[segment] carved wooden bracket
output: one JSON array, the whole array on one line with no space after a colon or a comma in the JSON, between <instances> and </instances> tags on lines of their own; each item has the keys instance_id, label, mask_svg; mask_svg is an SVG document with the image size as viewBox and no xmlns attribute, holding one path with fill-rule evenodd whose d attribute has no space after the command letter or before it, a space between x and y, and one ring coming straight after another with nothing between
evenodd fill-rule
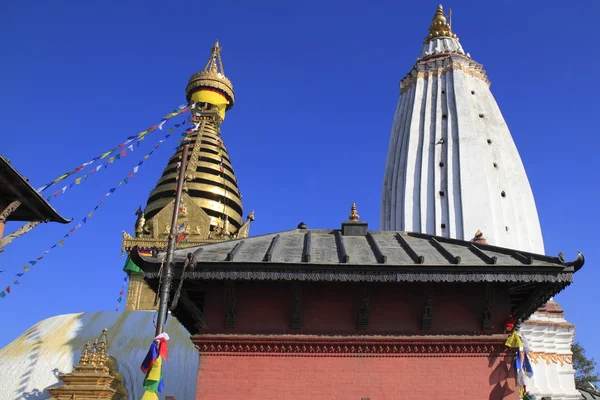
<instances>
[{"instance_id":1,"label":"carved wooden bracket","mask_svg":"<svg viewBox=\"0 0 600 400\"><path fill-rule=\"evenodd\" d=\"M427 331L432 329L432 322L433 300L434 290L435 288L433 284L428 284L425 289L424 304L424 311L422 317L421 326L421 330Z\"/></svg>"},{"instance_id":2,"label":"carved wooden bracket","mask_svg":"<svg viewBox=\"0 0 600 400\"><path fill-rule=\"evenodd\" d=\"M360 306L358 311L357 326L357 330L366 330L368 327L369 318L370 310L370 291L368 285L362 285L360 291L361 289L360 298Z\"/></svg>"},{"instance_id":3,"label":"carved wooden bracket","mask_svg":"<svg viewBox=\"0 0 600 400\"><path fill-rule=\"evenodd\" d=\"M181 304L183 305L194 321L194 326L199 330L207 328L207 325L203 311L191 300L186 290L182 290L180 298Z\"/></svg>"},{"instance_id":4,"label":"carved wooden bracket","mask_svg":"<svg viewBox=\"0 0 600 400\"><path fill-rule=\"evenodd\" d=\"M492 330L494 327L492 319L493 306L494 302L494 286L490 283L485 283L485 301L482 322L482 329L485 331Z\"/></svg>"},{"instance_id":5,"label":"carved wooden bracket","mask_svg":"<svg viewBox=\"0 0 600 400\"><path fill-rule=\"evenodd\" d=\"M16 200L12 202L0 213L0 223L4 223L11 214L21 205L21 201L17 200Z\"/></svg>"},{"instance_id":6,"label":"carved wooden bracket","mask_svg":"<svg viewBox=\"0 0 600 400\"><path fill-rule=\"evenodd\" d=\"M293 286L293 306L291 324L291 328L294 330L298 330L302 328L303 316L303 299L302 286L300 282L295 282Z\"/></svg>"},{"instance_id":7,"label":"carved wooden bracket","mask_svg":"<svg viewBox=\"0 0 600 400\"><path fill-rule=\"evenodd\" d=\"M234 329L236 324L236 318L235 320L236 313L236 309L235 288L234 281L225 281L225 319L224 324L226 329Z\"/></svg>"}]
</instances>

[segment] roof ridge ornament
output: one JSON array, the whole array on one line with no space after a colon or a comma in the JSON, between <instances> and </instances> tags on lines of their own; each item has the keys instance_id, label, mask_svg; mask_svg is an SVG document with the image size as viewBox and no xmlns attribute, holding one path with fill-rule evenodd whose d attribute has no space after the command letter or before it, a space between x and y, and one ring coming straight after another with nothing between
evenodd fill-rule
<instances>
[{"instance_id":1,"label":"roof ridge ornament","mask_svg":"<svg viewBox=\"0 0 600 400\"><path fill-rule=\"evenodd\" d=\"M446 16L444 13L443 7L440 3L437 8L429 28L429 35L425 38L424 42L426 43L436 38L441 37L449 37L458 40L457 34L452 33L451 24L447 20ZM451 9L448 18L449 20L451 17Z\"/></svg>"},{"instance_id":2,"label":"roof ridge ornament","mask_svg":"<svg viewBox=\"0 0 600 400\"><path fill-rule=\"evenodd\" d=\"M350 213L349 220L351 221L356 222L358 221L360 217L357 213L357 210L356 203L353 202L351 206L351 215Z\"/></svg>"}]
</instances>

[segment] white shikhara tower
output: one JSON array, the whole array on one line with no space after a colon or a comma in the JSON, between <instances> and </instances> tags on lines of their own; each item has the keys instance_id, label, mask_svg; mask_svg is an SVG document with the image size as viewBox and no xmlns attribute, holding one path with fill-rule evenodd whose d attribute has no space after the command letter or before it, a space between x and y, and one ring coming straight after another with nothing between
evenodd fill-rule
<instances>
[{"instance_id":1,"label":"white shikhara tower","mask_svg":"<svg viewBox=\"0 0 600 400\"><path fill-rule=\"evenodd\" d=\"M481 230L490 244L530 252L544 254L544 246L534 198L521 159L506 123L489 87L490 83L482 66L465 53L439 5L416 65L400 82L401 92L393 123L386 164L382 198L381 229L419 232L466 240L473 238L476 231Z\"/></svg>"},{"instance_id":2,"label":"white shikhara tower","mask_svg":"<svg viewBox=\"0 0 600 400\"><path fill-rule=\"evenodd\" d=\"M535 202L523 164L505 121L491 92L485 72L463 49L439 5L416 65L401 81L401 92L393 123L386 164L382 198L381 229L418 232L466 240L484 233L488 244L544 255L544 246ZM534 371L533 379L528 379L528 389L537 396L563 400L580 399L581 395L575 388L571 346L574 336L574 326L566 321L562 309L552 300L523 323L520 332L529 342Z\"/></svg>"}]
</instances>

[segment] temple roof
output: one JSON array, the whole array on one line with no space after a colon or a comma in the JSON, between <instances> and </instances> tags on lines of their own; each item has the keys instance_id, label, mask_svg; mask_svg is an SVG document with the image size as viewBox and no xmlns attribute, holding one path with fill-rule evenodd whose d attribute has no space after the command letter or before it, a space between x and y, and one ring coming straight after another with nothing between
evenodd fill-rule
<instances>
[{"instance_id":1,"label":"temple roof","mask_svg":"<svg viewBox=\"0 0 600 400\"><path fill-rule=\"evenodd\" d=\"M588 399L600 399L600 392L596 390L594 389L596 388L585 388L578 386L577 389L583 397L582 398L587 400Z\"/></svg>"},{"instance_id":2,"label":"temple roof","mask_svg":"<svg viewBox=\"0 0 600 400\"><path fill-rule=\"evenodd\" d=\"M308 229L301 223L298 229L178 250L174 252L174 276L187 299L179 303L172 312L190 332L196 331L200 323L195 316L195 305L204 301L197 294L204 281L217 280L262 281L353 282L422 283L426 282L455 283L475 283L502 282L508 286L512 313L517 320L525 319L573 281L573 274L583 266L584 259L582 254L574 262L565 262L562 254L556 257L521 252L485 244L415 233L388 231L367 231L367 224L351 218L359 216L354 213L348 222L343 223L341 229ZM131 260L144 271L145 279L153 291L159 291L161 266L165 257L164 253L154 257L143 256L135 248L130 252Z\"/></svg>"},{"instance_id":3,"label":"temple roof","mask_svg":"<svg viewBox=\"0 0 600 400\"><path fill-rule=\"evenodd\" d=\"M279 276L279 268L290 270L302 270L312 266L332 268L325 275L339 271L360 271L363 266L369 271L386 271L394 274L394 281L417 280L420 273L432 274L452 271L454 278L447 276L446 280L468 281L475 280L499 280L500 275L511 281L570 281L572 274L583 265L584 260L582 254L573 262L566 262L561 258L522 252L499 247L417 233L386 231L365 231L364 235L345 235L342 230L299 229L184 249L174 251L174 262L182 265L192 254L196 267L190 276L201 276L202 267L210 268L213 273L220 271L214 267L223 267L223 278L235 269L240 271L240 280L246 275L241 271L248 271L247 278L254 279L250 271L263 267L262 278L270 280L268 270ZM145 271L147 277L156 276L165 254L154 257L144 256L133 251L132 260ZM353 279L347 276L343 279L331 277L323 280L362 280L360 274ZM378 272L379 280L384 280L385 274ZM272 270L278 267L278 273Z\"/></svg>"},{"instance_id":4,"label":"temple roof","mask_svg":"<svg viewBox=\"0 0 600 400\"><path fill-rule=\"evenodd\" d=\"M24 177L11 165L9 160L0 155L0 198L3 202L10 203L17 200L21 201L21 205L7 217L7 221L36 221L57 222L65 224L71 222L59 214L28 182L28 180Z\"/></svg>"}]
</instances>

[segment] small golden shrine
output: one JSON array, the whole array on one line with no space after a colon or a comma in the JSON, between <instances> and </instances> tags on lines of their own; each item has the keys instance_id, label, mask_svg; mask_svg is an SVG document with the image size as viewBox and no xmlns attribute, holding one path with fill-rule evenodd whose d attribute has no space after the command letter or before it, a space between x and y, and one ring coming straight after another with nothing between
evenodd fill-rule
<instances>
[{"instance_id":1,"label":"small golden shrine","mask_svg":"<svg viewBox=\"0 0 600 400\"><path fill-rule=\"evenodd\" d=\"M118 372L115 359L108 354L108 332L105 328L99 338L95 340L93 344L86 343L82 351L78 365L74 367L73 372L58 375L61 382L54 386L45 389L51 394L50 399L61 400L68 400L72 399L83 400L99 399L124 400L128 399L128 393L124 386L124 379L122 374Z\"/></svg>"}]
</instances>

